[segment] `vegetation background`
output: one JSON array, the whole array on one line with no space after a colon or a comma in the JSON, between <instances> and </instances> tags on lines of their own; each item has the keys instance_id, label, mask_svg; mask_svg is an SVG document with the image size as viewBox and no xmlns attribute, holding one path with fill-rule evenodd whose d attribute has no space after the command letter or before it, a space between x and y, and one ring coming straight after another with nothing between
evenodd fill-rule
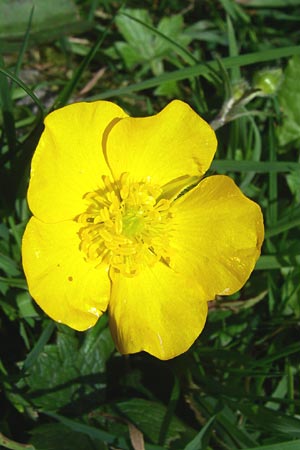
<instances>
[{"instance_id":1,"label":"vegetation background","mask_svg":"<svg viewBox=\"0 0 300 450\"><path fill-rule=\"evenodd\" d=\"M299 376L300 262L300 164L299 160L300 136L300 0L163 0L159 1L77 0L0 0L0 199L0 448L42 450L166 449L195 450L300 450ZM235 296L217 299L211 303L208 322L202 335L187 353L173 360L162 362L146 354L124 357L116 352L104 317L90 331L79 333L50 321L30 299L22 271L20 245L23 231L30 214L25 202L30 160L41 132L43 118L49 111L74 101L106 98L116 102L134 116L148 115L158 111L174 97L187 102L217 130L219 148L210 172L225 173L234 178L243 191L260 204L264 212L266 235L262 256L246 286Z\"/></svg>"}]
</instances>

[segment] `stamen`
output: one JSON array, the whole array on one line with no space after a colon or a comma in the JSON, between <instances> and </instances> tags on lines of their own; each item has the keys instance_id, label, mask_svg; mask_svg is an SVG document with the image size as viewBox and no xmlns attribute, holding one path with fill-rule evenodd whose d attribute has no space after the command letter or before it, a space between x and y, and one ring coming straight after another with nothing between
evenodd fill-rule
<instances>
[{"instance_id":1,"label":"stamen","mask_svg":"<svg viewBox=\"0 0 300 450\"><path fill-rule=\"evenodd\" d=\"M87 210L76 218L77 222L84 224L79 232L81 243L80 248L86 259L96 266L105 264L111 267L114 271L130 277L138 274L143 267L154 265L158 260L169 261L170 257L169 238L171 213L169 200L160 198L162 191L158 185L151 184L150 177L140 182L131 182L128 173L123 173L118 182L111 182L107 176L103 177L104 189L88 193L84 197L88 203Z\"/></svg>"}]
</instances>

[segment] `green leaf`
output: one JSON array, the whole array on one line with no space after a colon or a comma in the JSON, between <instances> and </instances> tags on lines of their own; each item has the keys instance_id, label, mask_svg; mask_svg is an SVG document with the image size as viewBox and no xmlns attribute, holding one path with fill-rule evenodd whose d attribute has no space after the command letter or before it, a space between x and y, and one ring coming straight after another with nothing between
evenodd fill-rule
<instances>
[{"instance_id":1,"label":"green leaf","mask_svg":"<svg viewBox=\"0 0 300 450\"><path fill-rule=\"evenodd\" d=\"M167 408L163 404L143 399L137 398L118 403L115 406L118 411L132 423L152 442L158 444L161 429L161 425L167 412ZM190 430L177 417L173 415L168 427L166 438L166 443L179 438L183 434Z\"/></svg>"},{"instance_id":2,"label":"green leaf","mask_svg":"<svg viewBox=\"0 0 300 450\"><path fill-rule=\"evenodd\" d=\"M159 86L162 82L177 81L200 76L207 76L211 74L211 72L219 69L219 62L215 59L205 63L195 64L190 67L186 67L170 72L166 72L158 76L127 86L114 89L108 89L104 92L89 98L91 100L111 98L111 97L127 95L132 93ZM300 46L287 46L289 47L274 48L261 52L257 52L245 54L233 57L228 57L222 58L222 64L225 69L230 69L236 67L241 67L263 62L275 60L281 58L300 54Z\"/></svg>"},{"instance_id":3,"label":"green leaf","mask_svg":"<svg viewBox=\"0 0 300 450\"><path fill-rule=\"evenodd\" d=\"M191 40L190 36L183 32L183 21L182 16L176 15L162 18L157 27L154 27L148 11L141 9L122 9L116 19L116 23L121 34L126 39L127 43L116 42L114 53L110 48L108 52L111 56L116 57L118 53L122 56L127 67L131 68L135 65L139 64L143 64L143 70L149 66L154 74L158 75L163 73L163 67L162 58L168 59L171 51L181 56L183 60L189 64L194 64L195 59L191 53L185 48Z\"/></svg>"},{"instance_id":4,"label":"green leaf","mask_svg":"<svg viewBox=\"0 0 300 450\"><path fill-rule=\"evenodd\" d=\"M0 253L0 269L4 271L7 275L13 277L19 275L20 273L18 266L18 265L14 260L2 253Z\"/></svg>"},{"instance_id":5,"label":"green leaf","mask_svg":"<svg viewBox=\"0 0 300 450\"><path fill-rule=\"evenodd\" d=\"M146 24L152 25L152 22L148 11L143 9L124 9L116 16L116 24L120 32L127 42L136 52L140 57L142 61L152 59L154 55L154 50L153 45L154 37L152 33L142 24L136 21L128 16L131 16ZM122 15L122 12L127 13Z\"/></svg>"},{"instance_id":6,"label":"green leaf","mask_svg":"<svg viewBox=\"0 0 300 450\"><path fill-rule=\"evenodd\" d=\"M295 417L285 415L273 410L263 407L258 407L253 405L247 404L249 405L239 405L241 411L254 425L266 430L268 433L272 433L272 436L286 436L289 438L300 438L300 420Z\"/></svg>"},{"instance_id":7,"label":"green leaf","mask_svg":"<svg viewBox=\"0 0 300 450\"><path fill-rule=\"evenodd\" d=\"M33 429L31 441L37 450L77 450L95 450L95 446L88 435L72 430L71 428L59 423L54 424L45 424ZM96 445L98 450L106 450L107 448L104 443L98 440Z\"/></svg>"},{"instance_id":8,"label":"green leaf","mask_svg":"<svg viewBox=\"0 0 300 450\"><path fill-rule=\"evenodd\" d=\"M299 293L300 289L300 285L298 282L300 274L300 268L298 267L293 270L287 270L287 276L282 288L283 295L286 299L287 305L293 312L296 318L299 319L300 317L300 298Z\"/></svg>"},{"instance_id":9,"label":"green leaf","mask_svg":"<svg viewBox=\"0 0 300 450\"><path fill-rule=\"evenodd\" d=\"M284 146L293 142L297 145L300 141L300 93L299 89L300 67L300 57L295 56L289 60L288 66L284 72L284 80L279 90L278 96L280 105L283 113L283 124L277 128L277 133L280 145Z\"/></svg>"},{"instance_id":10,"label":"green leaf","mask_svg":"<svg viewBox=\"0 0 300 450\"><path fill-rule=\"evenodd\" d=\"M292 194L295 196L295 199L297 203L300 203L300 170L298 171L293 171L289 174L286 176L287 182Z\"/></svg>"},{"instance_id":11,"label":"green leaf","mask_svg":"<svg viewBox=\"0 0 300 450\"><path fill-rule=\"evenodd\" d=\"M17 295L16 300L19 310L19 316L26 319L26 318L37 317L38 315L34 307L33 302L31 297L27 291L23 292L21 292Z\"/></svg>"},{"instance_id":12,"label":"green leaf","mask_svg":"<svg viewBox=\"0 0 300 450\"><path fill-rule=\"evenodd\" d=\"M85 333L81 346L76 333L64 326L59 327L56 344L46 345L38 355L35 362L28 370L27 382L31 390L31 396L35 405L46 409L50 411L54 411L71 403L74 409L77 405L82 408L84 403L91 404L102 399L105 383L104 374L107 360L115 348L108 328L103 328L104 321L100 319L95 327Z\"/></svg>"},{"instance_id":13,"label":"green leaf","mask_svg":"<svg viewBox=\"0 0 300 450\"><path fill-rule=\"evenodd\" d=\"M192 38L187 34L183 32L184 23L181 15L175 15L170 17L163 17L159 23L157 28L160 33L165 36L182 46L185 47L188 45ZM155 42L155 48L157 56L166 54L171 48L175 51L175 47L171 45L169 41L158 35L156 35Z\"/></svg>"},{"instance_id":14,"label":"green leaf","mask_svg":"<svg viewBox=\"0 0 300 450\"><path fill-rule=\"evenodd\" d=\"M109 51L107 53L114 57L119 58L119 54L123 59L125 64L128 68L129 69L131 69L141 62L141 57L140 55L135 48L131 47L128 43L124 42L116 42L115 45L115 49L109 49L114 51L115 52Z\"/></svg>"},{"instance_id":15,"label":"green leaf","mask_svg":"<svg viewBox=\"0 0 300 450\"><path fill-rule=\"evenodd\" d=\"M15 148L16 144L16 135L14 115L12 98L12 94L11 89L7 77L0 73L0 104L3 120L3 131L6 136L9 149L12 155L14 155ZM0 52L0 68L4 68L4 60L2 55Z\"/></svg>"},{"instance_id":16,"label":"green leaf","mask_svg":"<svg viewBox=\"0 0 300 450\"><path fill-rule=\"evenodd\" d=\"M300 440L292 441L287 441L275 444L253 447L245 449L246 450L299 450L300 446Z\"/></svg>"},{"instance_id":17,"label":"green leaf","mask_svg":"<svg viewBox=\"0 0 300 450\"><path fill-rule=\"evenodd\" d=\"M300 171L300 163L295 162L283 161L249 161L227 160L221 160L215 159L211 165L211 169L219 171L230 172L228 171L241 172L246 172L253 171L259 173L267 173L274 172L276 173L294 171L299 177Z\"/></svg>"},{"instance_id":18,"label":"green leaf","mask_svg":"<svg viewBox=\"0 0 300 450\"><path fill-rule=\"evenodd\" d=\"M214 422L216 416L212 416L201 430L190 443L186 446L184 450L205 450L207 449L208 441L209 438L212 430L212 426Z\"/></svg>"},{"instance_id":19,"label":"green leaf","mask_svg":"<svg viewBox=\"0 0 300 450\"><path fill-rule=\"evenodd\" d=\"M259 259L255 267L256 270L267 270L280 269L284 267L291 268L297 266L299 266L300 262L300 254L295 254L297 255L262 255Z\"/></svg>"},{"instance_id":20,"label":"green leaf","mask_svg":"<svg viewBox=\"0 0 300 450\"><path fill-rule=\"evenodd\" d=\"M155 89L155 95L158 95L165 96L171 99L180 97L180 90L178 86L177 82L170 81L170 82L163 83Z\"/></svg>"},{"instance_id":21,"label":"green leaf","mask_svg":"<svg viewBox=\"0 0 300 450\"><path fill-rule=\"evenodd\" d=\"M56 109L66 105L69 100L73 92L77 86L83 75L86 69L93 59L101 46L109 30L109 27L107 27L104 32L99 34L98 38L95 40L94 44L81 62L77 67L72 78L70 80L64 87L61 91L53 105L53 109Z\"/></svg>"},{"instance_id":22,"label":"green leaf","mask_svg":"<svg viewBox=\"0 0 300 450\"><path fill-rule=\"evenodd\" d=\"M278 8L283 7L285 8L295 6L299 6L300 4L300 0L247 0L247 1L244 6L246 7L253 8L251 7L260 8Z\"/></svg>"},{"instance_id":23,"label":"green leaf","mask_svg":"<svg viewBox=\"0 0 300 450\"><path fill-rule=\"evenodd\" d=\"M96 428L66 417L61 415L46 411L43 411L44 414L58 421L62 424L69 428L77 433L79 432L84 434L90 437L90 438L99 440L105 442L112 443L116 441L116 437L115 436L100 429Z\"/></svg>"},{"instance_id":24,"label":"green leaf","mask_svg":"<svg viewBox=\"0 0 300 450\"><path fill-rule=\"evenodd\" d=\"M42 113L44 108L42 104L38 98L30 88L18 77L8 70L7 70L0 66L0 73L2 74L13 81L23 89L32 99L39 108L39 109Z\"/></svg>"},{"instance_id":25,"label":"green leaf","mask_svg":"<svg viewBox=\"0 0 300 450\"><path fill-rule=\"evenodd\" d=\"M0 3L0 49L6 52L13 48L19 47L19 43L23 41L31 14L33 8L33 14L29 40L38 42L55 39L67 33L81 31L87 28L88 24L80 20L77 8L73 0L52 0L51 2L30 0L2 0Z\"/></svg>"}]
</instances>

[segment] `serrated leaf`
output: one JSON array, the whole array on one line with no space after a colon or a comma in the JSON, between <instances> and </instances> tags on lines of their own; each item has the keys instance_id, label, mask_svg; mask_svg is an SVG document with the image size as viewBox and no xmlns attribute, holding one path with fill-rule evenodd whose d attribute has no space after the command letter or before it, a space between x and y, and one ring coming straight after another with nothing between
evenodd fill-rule
<instances>
[{"instance_id":1,"label":"serrated leaf","mask_svg":"<svg viewBox=\"0 0 300 450\"><path fill-rule=\"evenodd\" d=\"M280 145L283 146L295 142L295 144L300 141L300 93L299 89L300 67L300 56L295 56L290 59L287 67L284 73L284 80L279 90L278 95L279 101L283 114L283 124L277 128L277 133Z\"/></svg>"},{"instance_id":2,"label":"serrated leaf","mask_svg":"<svg viewBox=\"0 0 300 450\"><path fill-rule=\"evenodd\" d=\"M104 374L107 360L115 348L108 329L103 327L103 322L99 321L95 327L85 333L82 345L79 341L78 335L63 325L58 332L56 344L46 345L34 364L30 367L27 382L31 390L31 397L35 405L51 411L55 411L64 406L72 404L72 408L76 408L78 401L78 407L83 407L84 403L91 404L102 399L105 382Z\"/></svg>"},{"instance_id":3,"label":"serrated leaf","mask_svg":"<svg viewBox=\"0 0 300 450\"><path fill-rule=\"evenodd\" d=\"M184 24L183 19L181 15L175 15L170 17L163 17L158 26L158 31L167 37L173 40L184 47L188 45L191 40L190 36L183 33L183 28ZM157 35L155 39L155 50L156 56L162 55L170 50L170 44L167 40L162 37Z\"/></svg>"},{"instance_id":4,"label":"serrated leaf","mask_svg":"<svg viewBox=\"0 0 300 450\"><path fill-rule=\"evenodd\" d=\"M190 36L183 32L183 18L179 15L175 15L171 17L164 17L159 23L156 28L153 24L149 12L143 9L123 9L118 15L116 19L116 23L120 32L127 42L122 45L119 41L115 46L115 52L110 54L115 57L117 52L122 56L127 66L131 69L134 65L143 64L143 68L150 66L152 72L156 75L163 73L163 58L168 58L170 51L174 52L181 56L186 63L194 62L193 58L185 48L191 39Z\"/></svg>"},{"instance_id":5,"label":"serrated leaf","mask_svg":"<svg viewBox=\"0 0 300 450\"><path fill-rule=\"evenodd\" d=\"M152 58L154 54L153 43L154 38L153 33L142 24L134 20L127 16L127 14L137 19L142 22L147 24L152 25L152 22L148 11L143 9L123 9L121 13L117 15L116 20L116 24L120 32L130 46L137 51L141 58L147 60ZM122 14L123 11L126 14Z\"/></svg>"}]
</instances>

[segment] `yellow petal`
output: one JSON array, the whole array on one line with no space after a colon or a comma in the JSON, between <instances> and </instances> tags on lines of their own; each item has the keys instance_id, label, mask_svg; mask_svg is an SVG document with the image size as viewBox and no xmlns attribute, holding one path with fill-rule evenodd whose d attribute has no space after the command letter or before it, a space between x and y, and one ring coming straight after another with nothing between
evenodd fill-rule
<instances>
[{"instance_id":1,"label":"yellow petal","mask_svg":"<svg viewBox=\"0 0 300 450\"><path fill-rule=\"evenodd\" d=\"M212 176L203 180L193 189L174 202L173 207L173 232L170 244L173 249L171 257L171 266L175 271L182 273L198 282L205 294L207 300L214 299L215 295L226 295L238 291L245 283L249 277L259 256L264 234L263 217L259 206L246 197L242 193L232 180L225 176Z\"/></svg>"},{"instance_id":2,"label":"yellow petal","mask_svg":"<svg viewBox=\"0 0 300 450\"><path fill-rule=\"evenodd\" d=\"M217 144L215 134L211 127L201 118L184 102L176 100L168 104L158 115L142 118L127 118L117 123L109 133L106 146L107 158L113 174L116 180L124 172L129 172L134 181L139 181L147 177L151 177L152 182L161 186L179 178L187 178L195 176L202 176L210 165L216 149Z\"/></svg>"},{"instance_id":3,"label":"yellow petal","mask_svg":"<svg viewBox=\"0 0 300 450\"><path fill-rule=\"evenodd\" d=\"M105 139L106 134L118 119L126 116L123 110L113 103L102 101L90 103L76 103L53 112L45 118L45 128L33 157L31 169L31 178L28 193L28 200L31 211L37 217L45 222L54 222L71 219L84 210L86 205L83 199L84 194L101 187L101 175L110 175L110 171L106 163L102 150L102 140Z\"/></svg>"},{"instance_id":4,"label":"yellow petal","mask_svg":"<svg viewBox=\"0 0 300 450\"><path fill-rule=\"evenodd\" d=\"M85 261L83 256L79 249L79 241L78 232L80 225L72 221L68 221L55 224L46 224L35 218L31 218L24 233L22 245L23 265L28 284L29 290L32 296L39 305L52 319L65 324L77 330L84 330L94 325L102 313L106 310L110 294L110 283L106 267L96 269Z\"/></svg>"},{"instance_id":5,"label":"yellow petal","mask_svg":"<svg viewBox=\"0 0 300 450\"><path fill-rule=\"evenodd\" d=\"M131 278L118 275L113 280L111 301L109 306L110 322L110 328L116 344L120 352L125 354L138 352L143 350L163 360L172 358L184 352L190 347L201 332L204 326L207 314L207 302L202 300L196 283L189 283L182 277L163 264L159 262L151 268L146 268L137 276Z\"/></svg>"}]
</instances>

